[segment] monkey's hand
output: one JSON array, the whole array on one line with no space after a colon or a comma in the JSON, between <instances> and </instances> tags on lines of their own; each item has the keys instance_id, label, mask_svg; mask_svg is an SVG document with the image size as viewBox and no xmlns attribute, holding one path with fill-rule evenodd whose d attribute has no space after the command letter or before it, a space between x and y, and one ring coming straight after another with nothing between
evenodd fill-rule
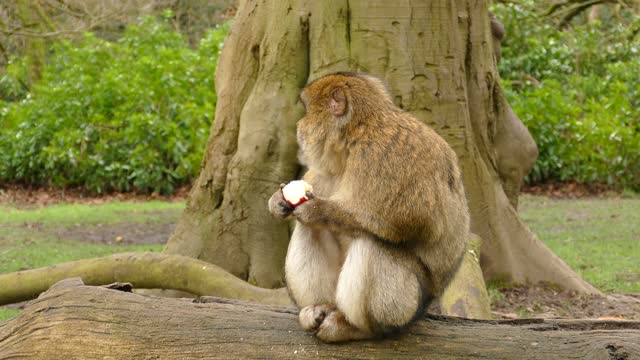
<instances>
[{"instance_id":1,"label":"monkey's hand","mask_svg":"<svg viewBox=\"0 0 640 360\"><path fill-rule=\"evenodd\" d=\"M281 184L279 189L273 194L268 203L270 212L274 217L278 218L283 219L289 216L293 212L294 208L292 205L288 204L284 198L283 194L281 190L286 184Z\"/></svg>"},{"instance_id":2,"label":"monkey's hand","mask_svg":"<svg viewBox=\"0 0 640 360\"><path fill-rule=\"evenodd\" d=\"M340 232L345 232L353 236L375 236L380 237L379 234L370 230L360 222L355 212L347 207L344 203L335 199L316 196L310 192L307 192L306 196L308 200L301 204L295 207L292 213L297 220L303 224L308 225L316 225L325 226L333 231ZM370 215L366 217L373 218Z\"/></svg>"},{"instance_id":3,"label":"monkey's hand","mask_svg":"<svg viewBox=\"0 0 640 360\"><path fill-rule=\"evenodd\" d=\"M323 210L321 208L326 202L324 199L316 198L311 191L306 191L306 197L308 200L299 205L296 206L293 211L293 215L297 218L297 220L304 224L315 224L325 222L323 214Z\"/></svg>"}]
</instances>

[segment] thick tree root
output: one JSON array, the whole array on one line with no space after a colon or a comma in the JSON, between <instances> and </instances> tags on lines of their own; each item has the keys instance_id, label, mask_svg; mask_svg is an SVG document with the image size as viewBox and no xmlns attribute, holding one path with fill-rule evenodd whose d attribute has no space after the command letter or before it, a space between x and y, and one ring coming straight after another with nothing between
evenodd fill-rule
<instances>
[{"instance_id":1,"label":"thick tree root","mask_svg":"<svg viewBox=\"0 0 640 360\"><path fill-rule=\"evenodd\" d=\"M266 289L254 286L236 277L215 265L185 256L145 252L118 254L106 257L82 260L54 265L48 267L5 274L0 274L0 305L8 304L33 299L57 282L67 278L80 277L87 285L101 285L117 282L130 282L135 288L162 289L171 289L184 291L197 295L210 295L252 301L274 305L289 305L290 301L285 289Z\"/></svg>"},{"instance_id":2,"label":"thick tree root","mask_svg":"<svg viewBox=\"0 0 640 360\"><path fill-rule=\"evenodd\" d=\"M87 285L103 285L116 282L129 282L137 289L155 289L178 290L200 296L213 296L252 301L272 305L287 305L291 303L285 288L277 289L266 289L254 286L236 277L218 266L185 256L144 252L118 254L106 257L82 260L13 273L0 274L0 305L8 304L33 299L57 282L67 278L80 277ZM477 256L481 241L476 235L470 239L468 251L459 272L455 276L441 299L441 313L449 315L481 319L487 319L491 317L489 301ZM154 295L174 297L185 296L181 294L149 292Z\"/></svg>"}]
</instances>

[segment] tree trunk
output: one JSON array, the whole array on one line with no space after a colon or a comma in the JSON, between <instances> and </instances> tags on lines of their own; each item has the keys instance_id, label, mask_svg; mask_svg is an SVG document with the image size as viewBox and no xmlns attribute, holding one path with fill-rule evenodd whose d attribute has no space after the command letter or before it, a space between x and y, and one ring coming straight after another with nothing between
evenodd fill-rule
<instances>
[{"instance_id":1,"label":"tree trunk","mask_svg":"<svg viewBox=\"0 0 640 360\"><path fill-rule=\"evenodd\" d=\"M37 32L55 31L56 30L50 20L40 6L39 1L27 0L19 0L17 3L17 14L23 26L29 28ZM47 43L44 37L25 37L26 46L25 53L29 59L29 87L33 86L41 77L46 60Z\"/></svg>"},{"instance_id":2,"label":"tree trunk","mask_svg":"<svg viewBox=\"0 0 640 360\"><path fill-rule=\"evenodd\" d=\"M216 75L218 103L201 173L190 194L187 207L165 252L192 256L218 265L259 286L274 287L282 285L283 263L290 231L289 226L272 220L266 208L267 200L279 184L300 177L300 168L296 160L295 125L303 110L297 98L300 89L309 81L335 71L364 71L380 76L388 82L397 105L431 126L448 141L459 157L472 216L472 231L483 239L481 263L485 277L522 282L550 281L567 289L593 293L598 291L581 279L528 230L518 217L515 208L522 179L530 169L537 155L536 147L527 130L507 104L500 88L487 3L479 0L437 1L408 1L354 0L332 1L290 0L276 1L255 0L241 2L231 31L223 49Z\"/></svg>"},{"instance_id":3,"label":"tree trunk","mask_svg":"<svg viewBox=\"0 0 640 360\"><path fill-rule=\"evenodd\" d=\"M273 221L267 210L267 200L281 181L293 178L299 169L296 161L295 120L301 116L303 109L296 103L299 90L307 81L308 61L307 16L298 5L295 10L288 10L288 0L242 4L219 61L222 71L216 70L217 107L216 117L205 153L201 173L190 194L186 209L173 236L167 244L166 252L187 255L217 264L243 279L264 287L284 286L282 273L290 229L284 224ZM279 19L275 18L288 12L292 15ZM269 7L274 13L265 13Z\"/></svg>"},{"instance_id":4,"label":"tree trunk","mask_svg":"<svg viewBox=\"0 0 640 360\"><path fill-rule=\"evenodd\" d=\"M363 341L337 345L324 344L299 328L295 309L213 298L191 300L148 297L115 290L129 290L125 284L115 284L107 288L84 286L79 279L69 279L59 283L28 305L18 317L0 324L0 358L53 359L164 359L259 358L282 359L303 357L320 358L383 358L484 359L636 359L640 357L640 322L618 321L528 319L524 320L482 321L430 315L420 320L404 332L382 341Z\"/></svg>"}]
</instances>

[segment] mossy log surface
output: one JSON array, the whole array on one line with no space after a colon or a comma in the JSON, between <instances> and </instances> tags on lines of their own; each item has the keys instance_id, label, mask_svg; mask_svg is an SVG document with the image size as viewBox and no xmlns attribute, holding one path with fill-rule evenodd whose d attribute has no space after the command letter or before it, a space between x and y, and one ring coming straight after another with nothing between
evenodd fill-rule
<instances>
[{"instance_id":1,"label":"mossy log surface","mask_svg":"<svg viewBox=\"0 0 640 360\"><path fill-rule=\"evenodd\" d=\"M405 332L383 340L365 341L334 345L324 344L299 328L295 308L277 307L220 298L180 299L150 297L118 290L130 290L126 284L115 284L108 287L85 286L79 279L69 279L58 283L27 306L18 317L0 324L0 359L18 358L33 359L165 359L258 358L283 359L303 357L314 358L355 358L514 359L640 359L640 322L622 321L524 319L502 321L476 320L430 315L418 321Z\"/></svg>"}]
</instances>

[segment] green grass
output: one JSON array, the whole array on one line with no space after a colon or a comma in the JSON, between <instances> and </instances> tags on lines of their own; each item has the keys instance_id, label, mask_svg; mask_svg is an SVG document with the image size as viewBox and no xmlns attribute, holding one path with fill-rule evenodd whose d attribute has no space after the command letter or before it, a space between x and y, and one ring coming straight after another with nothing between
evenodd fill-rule
<instances>
[{"instance_id":1,"label":"green grass","mask_svg":"<svg viewBox=\"0 0 640 360\"><path fill-rule=\"evenodd\" d=\"M15 242L13 247L0 254L0 273L10 272L47 266L54 264L88 258L107 256L116 253L135 251L158 251L162 250L162 245L153 244L131 245L118 245L102 244L84 243L77 241L39 241L25 240Z\"/></svg>"},{"instance_id":2,"label":"green grass","mask_svg":"<svg viewBox=\"0 0 640 360\"><path fill-rule=\"evenodd\" d=\"M93 225L98 224L133 223L174 222L184 207L184 202L168 203L170 202L151 201L153 202L115 202L98 205L67 204L31 209L20 209L4 205L0 207L0 266L0 273L22 270L86 258L104 256L115 253L131 251L160 251L163 245L151 244L113 244L81 241L59 238L54 230L79 224Z\"/></svg>"},{"instance_id":3,"label":"green grass","mask_svg":"<svg viewBox=\"0 0 640 360\"><path fill-rule=\"evenodd\" d=\"M519 212L522 218L530 227L534 233L570 266L587 281L605 292L640 292L640 197L636 196L625 198L597 198L570 200L557 200L539 196L523 195L520 201Z\"/></svg>"},{"instance_id":4,"label":"green grass","mask_svg":"<svg viewBox=\"0 0 640 360\"><path fill-rule=\"evenodd\" d=\"M91 229L96 229L109 224L119 229L118 224L137 224L142 225L152 223L172 223L176 221L185 205L184 202L169 202L154 201L150 202L114 202L97 205L63 204L39 208L18 208L7 205L0 205L0 273L10 272L35 268L87 258L106 256L116 253L135 251L160 251L164 245L156 244L124 244L80 241L67 238L59 229L67 229L71 230L84 225ZM16 316L20 312L15 309L0 308L0 321Z\"/></svg>"},{"instance_id":5,"label":"green grass","mask_svg":"<svg viewBox=\"0 0 640 360\"><path fill-rule=\"evenodd\" d=\"M20 310L16 309L2 308L0 308L0 322L7 320L16 316L19 314Z\"/></svg>"},{"instance_id":6,"label":"green grass","mask_svg":"<svg viewBox=\"0 0 640 360\"><path fill-rule=\"evenodd\" d=\"M55 224L59 225L79 223L95 224L96 223L110 223L123 221L132 222L136 222L155 221L157 212L170 211L179 211L184 208L184 202L170 202L153 201L149 202L114 202L98 205L68 204L53 205L46 207L31 209L21 209L5 205L0 205L0 223L14 222L40 222L46 224Z\"/></svg>"}]
</instances>

